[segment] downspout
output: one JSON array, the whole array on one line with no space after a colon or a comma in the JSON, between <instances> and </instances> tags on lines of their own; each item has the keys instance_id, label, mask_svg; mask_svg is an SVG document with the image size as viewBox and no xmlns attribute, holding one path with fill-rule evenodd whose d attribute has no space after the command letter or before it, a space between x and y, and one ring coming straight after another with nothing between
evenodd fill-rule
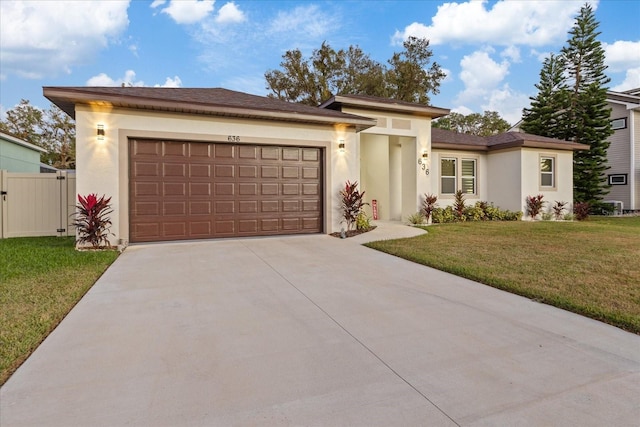
<instances>
[{"instance_id":1,"label":"downspout","mask_svg":"<svg viewBox=\"0 0 640 427\"><path fill-rule=\"evenodd\" d=\"M629 120L630 124L630 175L630 209L638 209L635 203L635 183L636 179L635 162L635 107L630 110Z\"/></svg>"}]
</instances>

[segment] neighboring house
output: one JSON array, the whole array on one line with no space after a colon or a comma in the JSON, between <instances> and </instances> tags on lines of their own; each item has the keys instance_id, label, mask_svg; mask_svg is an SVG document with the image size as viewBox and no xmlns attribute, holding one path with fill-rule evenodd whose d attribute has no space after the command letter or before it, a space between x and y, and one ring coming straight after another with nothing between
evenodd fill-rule
<instances>
[{"instance_id":1,"label":"neighboring house","mask_svg":"<svg viewBox=\"0 0 640 427\"><path fill-rule=\"evenodd\" d=\"M223 89L120 87L45 87L43 95L76 120L77 193L112 196L112 243L118 243L224 237L306 233L332 233L343 228L338 194L347 180L359 182L368 202L377 200L379 220L401 220L418 211L425 193L438 193L445 204L453 188L463 188L470 200L483 199L507 209L522 210L525 196L548 191L549 199L572 202L570 189L572 172L571 151L584 146L538 137L519 138L508 133L470 144L432 139L431 119L448 115L447 109L365 96L335 96L317 108Z\"/></svg>"},{"instance_id":2,"label":"neighboring house","mask_svg":"<svg viewBox=\"0 0 640 427\"><path fill-rule=\"evenodd\" d=\"M607 160L610 167L606 172L608 178L608 182L611 186L609 194L605 198L610 201L621 202L623 210L634 211L640 210L640 87L623 92L607 91L607 103L611 110L611 124L614 134L609 138L610 144L607 154Z\"/></svg>"},{"instance_id":3,"label":"neighboring house","mask_svg":"<svg viewBox=\"0 0 640 427\"><path fill-rule=\"evenodd\" d=\"M5 170L9 172L32 173L40 173L40 154L46 152L46 150L27 142L4 133L0 133L0 170Z\"/></svg>"}]
</instances>

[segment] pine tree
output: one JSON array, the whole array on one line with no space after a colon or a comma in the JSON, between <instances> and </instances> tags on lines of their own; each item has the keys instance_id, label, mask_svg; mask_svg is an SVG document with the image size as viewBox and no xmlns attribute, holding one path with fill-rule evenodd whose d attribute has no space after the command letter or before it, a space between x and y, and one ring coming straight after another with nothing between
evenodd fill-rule
<instances>
[{"instance_id":1,"label":"pine tree","mask_svg":"<svg viewBox=\"0 0 640 427\"><path fill-rule=\"evenodd\" d=\"M569 95L564 79L564 65L563 58L552 53L544 60L540 75L540 82L534 86L538 89L537 97L531 97L531 108L523 110L523 121L521 128L524 132L552 138L566 139L567 135L565 115L567 111Z\"/></svg>"},{"instance_id":2,"label":"pine tree","mask_svg":"<svg viewBox=\"0 0 640 427\"><path fill-rule=\"evenodd\" d=\"M540 83L536 85L538 92L536 97L532 98L531 109L524 109L522 129L526 132L571 141L588 145L591 149L574 152L574 201L579 202L588 202L593 206L597 206L604 195L608 193L607 179L604 173L607 169L606 156L609 145L607 139L612 133L609 120L610 112L606 100L607 84L611 81L604 73L606 69L604 50L597 38L600 34L597 30L599 25L589 4L585 4L576 18L573 28L569 32L570 37L558 56L550 55L544 62L540 74Z\"/></svg>"},{"instance_id":3,"label":"pine tree","mask_svg":"<svg viewBox=\"0 0 640 427\"><path fill-rule=\"evenodd\" d=\"M610 144L607 139L613 132L610 125L610 110L607 106L606 95L609 79L604 73L606 69L604 49L597 37L601 34L597 30L599 24L596 20L591 6L586 4L581 10L570 33L571 37L561 52L565 62L566 78L571 91L569 108L567 118L571 140L591 146L589 150L577 151L574 155L574 199L579 202L588 202L595 206L608 192L607 178L604 173L606 169L606 154Z\"/></svg>"}]
</instances>

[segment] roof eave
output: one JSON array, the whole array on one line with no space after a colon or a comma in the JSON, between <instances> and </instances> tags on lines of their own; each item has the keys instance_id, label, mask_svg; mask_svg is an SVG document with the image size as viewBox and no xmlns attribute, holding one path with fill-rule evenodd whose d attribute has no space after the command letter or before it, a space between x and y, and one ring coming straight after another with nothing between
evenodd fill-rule
<instances>
[{"instance_id":1,"label":"roof eave","mask_svg":"<svg viewBox=\"0 0 640 427\"><path fill-rule=\"evenodd\" d=\"M484 152L488 151L488 147L483 145L478 145L455 143L432 142L432 149L454 150L459 151L480 151Z\"/></svg>"},{"instance_id":2,"label":"roof eave","mask_svg":"<svg viewBox=\"0 0 640 427\"><path fill-rule=\"evenodd\" d=\"M433 118L437 118L445 116L450 113L450 109L427 106L412 106L400 104L378 102L370 100L356 99L346 96L336 95L323 103L318 107L323 108L327 108L333 104L337 104L341 106L356 107L379 111L392 111Z\"/></svg>"},{"instance_id":3,"label":"roof eave","mask_svg":"<svg viewBox=\"0 0 640 427\"><path fill-rule=\"evenodd\" d=\"M521 140L516 140L518 141L513 141L491 145L488 148L489 151L493 151L514 148L532 148L549 149L569 151L589 150L589 145L572 142L556 142L558 143L550 142L535 141Z\"/></svg>"},{"instance_id":4,"label":"roof eave","mask_svg":"<svg viewBox=\"0 0 640 427\"><path fill-rule=\"evenodd\" d=\"M270 120L289 121L325 125L345 125L355 127L358 132L377 125L376 120L356 116L339 118L322 116L300 113L225 106L190 102L168 101L153 98L133 97L118 95L101 94L100 96L75 90L63 90L45 87L43 91L44 96L64 111L71 117L75 119L75 105L78 104L116 107L186 113L191 113L218 116L244 117Z\"/></svg>"}]
</instances>

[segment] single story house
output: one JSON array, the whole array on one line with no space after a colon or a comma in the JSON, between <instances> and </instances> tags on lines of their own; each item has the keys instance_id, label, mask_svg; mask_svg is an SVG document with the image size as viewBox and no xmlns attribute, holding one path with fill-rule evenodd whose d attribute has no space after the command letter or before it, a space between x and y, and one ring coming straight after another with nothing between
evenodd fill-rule
<instances>
[{"instance_id":1,"label":"single story house","mask_svg":"<svg viewBox=\"0 0 640 427\"><path fill-rule=\"evenodd\" d=\"M7 134L0 132L0 170L5 170L9 172L26 173L40 173L41 169L40 157L41 153L46 153L46 150L42 148Z\"/></svg>"},{"instance_id":2,"label":"single story house","mask_svg":"<svg viewBox=\"0 0 640 427\"><path fill-rule=\"evenodd\" d=\"M523 209L525 196L545 192L550 200L572 201L572 152L583 145L531 136L500 135L480 141L432 139L431 119L448 115L448 109L365 96L335 96L317 108L218 88L78 87L44 87L44 96L76 120L76 155L77 193L112 196L114 243L305 233L331 233L342 229L339 195L347 180L359 182L368 202L376 199L379 219L401 220L418 211L425 193L437 193L444 204L449 200L453 189L462 188L469 200L484 199L508 209Z\"/></svg>"}]
</instances>

